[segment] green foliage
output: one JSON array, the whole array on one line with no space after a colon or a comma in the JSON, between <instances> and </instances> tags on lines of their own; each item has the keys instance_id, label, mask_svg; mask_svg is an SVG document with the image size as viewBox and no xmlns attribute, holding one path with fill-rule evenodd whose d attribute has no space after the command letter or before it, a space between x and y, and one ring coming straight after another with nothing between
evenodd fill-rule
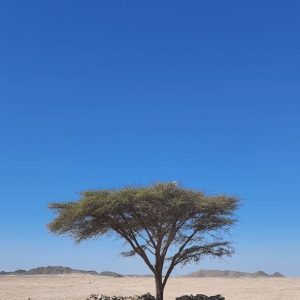
<instances>
[{"instance_id":1,"label":"green foliage","mask_svg":"<svg viewBox=\"0 0 300 300\"><path fill-rule=\"evenodd\" d=\"M208 196L201 192L183 188L173 183L160 183L145 187L129 187L117 190L99 190L82 192L80 201L63 203L52 203L49 207L57 212L57 217L48 225L51 231L58 234L66 234L71 236L78 242L88 239L100 237L106 234L113 233L127 242L131 249L123 253L125 256L140 255L155 276L162 276L163 270L166 269L165 278L161 283L163 287L174 267L179 264L185 264L191 262L197 262L207 255L222 257L233 253L230 243L224 240L224 234L236 221L234 214L238 206L238 199L234 197L222 196Z\"/></svg>"}]
</instances>

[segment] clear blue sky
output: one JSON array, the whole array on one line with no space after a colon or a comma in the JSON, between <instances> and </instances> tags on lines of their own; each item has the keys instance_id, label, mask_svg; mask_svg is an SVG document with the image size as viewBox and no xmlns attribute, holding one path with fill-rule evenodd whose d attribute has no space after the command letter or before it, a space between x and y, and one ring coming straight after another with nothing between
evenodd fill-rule
<instances>
[{"instance_id":1,"label":"clear blue sky","mask_svg":"<svg viewBox=\"0 0 300 300\"><path fill-rule=\"evenodd\" d=\"M270 272L279 271L291 276L300 276L299 204L300 186L300 1L45 1L0 1L0 178L0 269L9 270L47 265L63 265L85 269L112 270L124 273L147 273L139 259L120 258L121 242L110 240L89 242L76 246L70 239L51 236L45 226L53 216L47 209L47 202L77 199L76 192L89 188L117 187L130 184L146 184L161 180L178 180L185 186L200 189L212 194L227 193L242 197L244 204L239 213L240 222L233 233L237 254L225 264L207 260L198 266L189 266L176 272L183 273L202 267L248 271L264 270Z\"/></svg>"}]
</instances>

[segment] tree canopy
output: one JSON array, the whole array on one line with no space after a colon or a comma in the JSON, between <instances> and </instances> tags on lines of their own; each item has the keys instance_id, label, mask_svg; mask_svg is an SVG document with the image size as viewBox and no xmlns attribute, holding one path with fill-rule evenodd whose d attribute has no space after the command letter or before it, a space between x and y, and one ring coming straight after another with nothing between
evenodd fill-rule
<instances>
[{"instance_id":1,"label":"tree canopy","mask_svg":"<svg viewBox=\"0 0 300 300\"><path fill-rule=\"evenodd\" d=\"M174 183L160 183L149 186L143 187L127 187L116 190L97 190L85 191L80 194L81 198L77 201L61 203L53 203L48 206L56 211L57 216L48 226L53 233L69 235L78 242L112 233L125 240L130 247L127 251L121 253L125 256L139 255L155 276L157 295L158 299L163 300L163 291L169 277L175 266L193 262L197 263L205 256L221 257L233 254L233 248L225 237L228 230L236 221L234 214L240 201L235 197L230 197L225 195L209 196L199 191L184 188Z\"/></svg>"}]
</instances>

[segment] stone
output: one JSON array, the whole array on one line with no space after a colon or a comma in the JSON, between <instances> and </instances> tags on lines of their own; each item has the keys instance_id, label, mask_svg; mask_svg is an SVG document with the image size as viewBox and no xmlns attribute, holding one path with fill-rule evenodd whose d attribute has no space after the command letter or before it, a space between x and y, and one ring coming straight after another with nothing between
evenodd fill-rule
<instances>
[{"instance_id":1,"label":"stone","mask_svg":"<svg viewBox=\"0 0 300 300\"><path fill-rule=\"evenodd\" d=\"M126 297L120 296L108 296L100 294L91 294L89 298L85 299L88 300L156 300L156 298L152 295L150 293L146 293L147 294ZM209 296L202 294L198 294L194 295L184 295L176 298L176 300L225 300L225 297L221 296L222 295Z\"/></svg>"},{"instance_id":2,"label":"stone","mask_svg":"<svg viewBox=\"0 0 300 300\"><path fill-rule=\"evenodd\" d=\"M147 294L131 296L127 297L119 296L108 296L100 294L91 294L87 300L155 300L155 297L149 293L145 293Z\"/></svg>"},{"instance_id":3,"label":"stone","mask_svg":"<svg viewBox=\"0 0 300 300\"><path fill-rule=\"evenodd\" d=\"M222 295L209 296L202 294L199 294L195 295L184 295L176 298L176 300L225 300L225 297L221 296Z\"/></svg>"}]
</instances>

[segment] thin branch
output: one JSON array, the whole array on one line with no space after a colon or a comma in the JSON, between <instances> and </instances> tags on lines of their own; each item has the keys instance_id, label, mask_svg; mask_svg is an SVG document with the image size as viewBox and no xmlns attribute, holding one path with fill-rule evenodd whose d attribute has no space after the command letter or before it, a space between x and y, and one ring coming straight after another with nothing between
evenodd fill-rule
<instances>
[{"instance_id":1,"label":"thin branch","mask_svg":"<svg viewBox=\"0 0 300 300\"><path fill-rule=\"evenodd\" d=\"M185 248L186 246L192 239L196 234L198 231L199 230L195 230L187 239L182 245L179 249L178 251L173 257L171 261L170 265L164 278L163 285L164 287L170 275L174 268L177 264L176 259L177 261L177 258L182 252Z\"/></svg>"},{"instance_id":2,"label":"thin branch","mask_svg":"<svg viewBox=\"0 0 300 300\"><path fill-rule=\"evenodd\" d=\"M122 236L131 246L136 252L142 258L153 273L155 274L155 272L156 272L154 267L149 260L147 256L142 248L136 240L134 237L133 240L135 241L135 245L131 240L132 236L128 236L127 233L122 231L122 230L115 228L114 230Z\"/></svg>"},{"instance_id":3,"label":"thin branch","mask_svg":"<svg viewBox=\"0 0 300 300\"><path fill-rule=\"evenodd\" d=\"M189 219L185 219L185 220L181 222L179 226L175 227L169 235L164 248L162 252L162 256L164 259L170 246L176 235L176 234L188 220ZM172 226L176 226L176 222L175 221L175 225Z\"/></svg>"},{"instance_id":4,"label":"thin branch","mask_svg":"<svg viewBox=\"0 0 300 300\"><path fill-rule=\"evenodd\" d=\"M156 248L156 244L154 240L152 235L150 233L147 227L143 221L143 220L140 214L137 213L135 209L135 212L131 212L130 215L134 217L138 217L143 226L143 228L147 234L149 238L150 242L151 242L154 249Z\"/></svg>"}]
</instances>

